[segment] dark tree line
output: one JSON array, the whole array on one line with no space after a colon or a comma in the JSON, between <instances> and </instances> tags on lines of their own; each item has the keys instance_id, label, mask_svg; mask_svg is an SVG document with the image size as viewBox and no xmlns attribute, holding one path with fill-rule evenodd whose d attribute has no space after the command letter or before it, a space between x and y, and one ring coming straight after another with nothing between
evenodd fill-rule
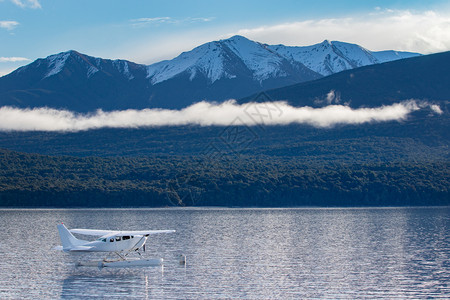
<instances>
[{"instance_id":1,"label":"dark tree line","mask_svg":"<svg viewBox=\"0 0 450 300\"><path fill-rule=\"evenodd\" d=\"M49 156L21 153L0 149L0 207L130 207L145 206L150 207L173 206L254 206L275 207L298 206L376 206L419 205L450 205L450 164L446 161L345 163L341 162L308 162L297 157L255 156L226 156L212 160L202 156L173 156L155 155L148 157L123 157L109 158L91 157Z\"/></svg>"}]
</instances>

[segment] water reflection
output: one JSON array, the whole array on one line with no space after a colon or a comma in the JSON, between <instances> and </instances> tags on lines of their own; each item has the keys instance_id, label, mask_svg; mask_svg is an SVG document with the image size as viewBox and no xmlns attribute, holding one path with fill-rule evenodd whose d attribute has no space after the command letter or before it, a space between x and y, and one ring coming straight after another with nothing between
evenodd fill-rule
<instances>
[{"instance_id":1,"label":"water reflection","mask_svg":"<svg viewBox=\"0 0 450 300\"><path fill-rule=\"evenodd\" d=\"M157 299L272 298L428 298L450 298L450 256L450 208L334 209L210 209L109 210L0 210L0 226L6 234L0 243L0 298L78 298L82 297L119 299L125 297ZM120 269L75 268L74 264L80 260L101 259L101 255L82 254L77 257L52 250L59 242L55 224L63 220L69 227L117 229L176 229L178 233L171 235L155 235L148 243L146 258L161 257L165 259L164 268ZM179 254L187 255L187 265L179 265Z\"/></svg>"},{"instance_id":2,"label":"water reflection","mask_svg":"<svg viewBox=\"0 0 450 300\"><path fill-rule=\"evenodd\" d=\"M62 281L62 287L61 298L67 299L78 298L82 295L88 296L90 299L101 298L111 298L115 299L120 298L126 298L152 299L156 296L161 296L152 284L154 279L162 276L162 267L156 267L154 271L139 269L105 270L95 270L84 268L75 271Z\"/></svg>"}]
</instances>

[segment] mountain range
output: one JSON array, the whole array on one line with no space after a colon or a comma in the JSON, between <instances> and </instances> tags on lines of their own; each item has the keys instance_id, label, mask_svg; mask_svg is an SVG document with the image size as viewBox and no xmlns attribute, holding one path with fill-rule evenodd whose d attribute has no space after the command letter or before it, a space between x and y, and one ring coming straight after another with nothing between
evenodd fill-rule
<instances>
[{"instance_id":1,"label":"mountain range","mask_svg":"<svg viewBox=\"0 0 450 300\"><path fill-rule=\"evenodd\" d=\"M434 161L448 160L450 139L449 116L450 72L450 52L446 52L366 66L341 72L320 79L271 90L240 99L237 102L244 103L257 99L264 101L272 99L283 99L295 106L308 106L319 107L331 104L342 104L350 102L352 107L377 107L414 99L418 103L425 102L429 104L411 115L406 120L356 125L339 126L319 129L308 125L268 126L261 128L243 127L243 133L249 134L250 144L245 145L245 154L276 156L280 155L295 156L310 160L357 162L368 161L418 161L430 159ZM226 127L208 126L178 126L154 127L139 129L105 129L74 132L0 132L0 147L18 151L38 153L50 155L104 156L177 155L199 155L212 144L226 155L234 153L223 141L224 135L228 133L232 136L236 127L231 125ZM441 113L432 110L430 105L437 105ZM362 153L359 157L356 153Z\"/></svg>"},{"instance_id":2,"label":"mountain range","mask_svg":"<svg viewBox=\"0 0 450 300\"><path fill-rule=\"evenodd\" d=\"M247 51L230 50L233 43L244 38L236 37L227 40L205 44L172 60L146 66L125 61L94 58L72 51L36 61L0 79L0 105L13 105L21 107L47 106L82 111L91 111L96 108L111 109L154 107L180 108L199 100L192 95L208 93L222 95L218 86L231 88L233 82L241 89L258 93L237 99L240 104L255 100L285 100L292 105L320 107L332 104L348 104L352 107L378 107L413 99L421 108L401 120L319 128L302 124L278 126L241 126L234 124L227 126L170 126L124 129L107 128L74 132L16 131L0 131L0 206L54 207L85 206L105 207L186 205L261 206L353 206L450 205L450 167L449 163L450 127L449 107L450 81L450 52L399 59L408 54L391 52L374 54L357 46L336 42L326 42L310 47L315 49L309 60L300 62L301 52L310 53L301 47L269 46L248 41ZM280 82L290 76L295 84L258 92L282 73L275 66L293 66L296 58L299 73L288 73L289 68L283 69L286 75L277 78ZM250 53L266 53L261 48L277 55L260 57L261 66L251 64ZM207 53L221 53L227 48L229 64L215 64L220 58L208 57ZM351 60L337 54L356 53L359 48L361 56L353 55ZM178 103L177 93L193 96ZM300 82L299 76L313 74L309 81ZM390 54L393 61L382 62Z\"/></svg>"},{"instance_id":3,"label":"mountain range","mask_svg":"<svg viewBox=\"0 0 450 300\"><path fill-rule=\"evenodd\" d=\"M172 60L162 61L148 66L124 60L111 60L92 57L73 50L39 59L0 78L0 106L31 107L44 107L61 108L79 112L89 112L97 109L110 110L157 108L179 109L201 100L220 101L232 98L241 98L256 92L314 80L343 71L369 65L378 64L400 59L421 56L417 53L389 51L372 52L356 44L325 41L316 45L301 47L262 44L240 36L235 36L228 39L206 43L180 55Z\"/></svg>"}]
</instances>

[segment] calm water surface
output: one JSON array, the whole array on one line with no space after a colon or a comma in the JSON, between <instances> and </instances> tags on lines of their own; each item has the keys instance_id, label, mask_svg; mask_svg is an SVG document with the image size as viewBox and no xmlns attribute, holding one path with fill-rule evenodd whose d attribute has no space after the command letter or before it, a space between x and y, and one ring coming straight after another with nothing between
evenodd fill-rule
<instances>
[{"instance_id":1,"label":"calm water surface","mask_svg":"<svg viewBox=\"0 0 450 300\"><path fill-rule=\"evenodd\" d=\"M227 298L256 299L323 298L336 299L373 298L450 298L450 208L319 209L154 209L92 210L0 210L0 299L76 299L81 297L118 299L126 297L142 299L204 299ZM70 228L125 229L135 230L152 229L176 229L177 233L154 236L147 244L146 258L161 257L165 259L164 267L120 269L102 269L74 266L77 261L103 258L95 254L65 254L51 249L60 243L56 225L62 221ZM187 266L179 265L177 256L181 254L187 255Z\"/></svg>"}]
</instances>

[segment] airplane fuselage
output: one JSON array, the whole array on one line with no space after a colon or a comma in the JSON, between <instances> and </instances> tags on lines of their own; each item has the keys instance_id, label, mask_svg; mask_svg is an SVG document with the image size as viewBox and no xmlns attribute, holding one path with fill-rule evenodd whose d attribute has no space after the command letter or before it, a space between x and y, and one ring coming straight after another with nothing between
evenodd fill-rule
<instances>
[{"instance_id":1,"label":"airplane fuselage","mask_svg":"<svg viewBox=\"0 0 450 300\"><path fill-rule=\"evenodd\" d=\"M173 230L156 230L134 231L114 231L106 230L84 229L72 229L69 231L62 223L57 225L61 240L62 245L60 249L66 252L121 252L138 250L146 244L147 239L151 234L168 233L176 232ZM81 240L75 237L71 232L85 235L102 236L94 241Z\"/></svg>"},{"instance_id":2,"label":"airplane fuselage","mask_svg":"<svg viewBox=\"0 0 450 300\"><path fill-rule=\"evenodd\" d=\"M65 251L78 251L101 252L116 252L129 251L138 249L144 245L146 241L147 237L143 236L110 236L91 241L84 241L85 243L79 245L73 249L62 249ZM82 247L89 247L89 249L83 250Z\"/></svg>"}]
</instances>

